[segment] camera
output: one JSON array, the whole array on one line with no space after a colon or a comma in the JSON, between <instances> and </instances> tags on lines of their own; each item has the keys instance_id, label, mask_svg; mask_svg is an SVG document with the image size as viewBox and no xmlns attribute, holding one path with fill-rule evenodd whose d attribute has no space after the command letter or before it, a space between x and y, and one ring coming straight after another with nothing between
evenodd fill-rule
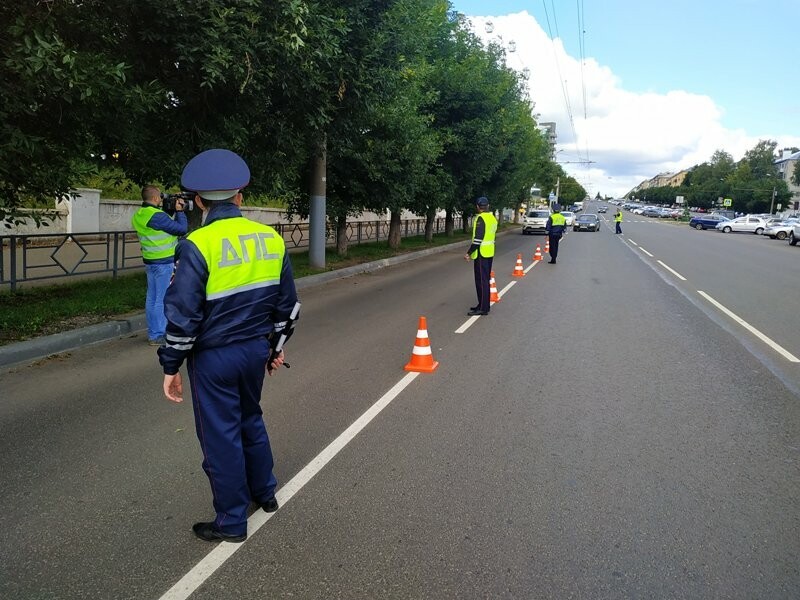
<instances>
[{"instance_id":1,"label":"camera","mask_svg":"<svg viewBox=\"0 0 800 600\"><path fill-rule=\"evenodd\" d=\"M174 214L177 210L177 201L181 200L185 203L181 211L193 211L195 192L187 192L171 193L167 194L162 192L160 195L162 200L162 209L169 214Z\"/></svg>"}]
</instances>

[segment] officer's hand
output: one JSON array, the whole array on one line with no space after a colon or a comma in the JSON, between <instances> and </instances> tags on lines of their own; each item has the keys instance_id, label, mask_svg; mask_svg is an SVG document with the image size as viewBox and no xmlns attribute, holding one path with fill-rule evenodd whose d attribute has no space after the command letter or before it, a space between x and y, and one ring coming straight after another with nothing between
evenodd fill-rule
<instances>
[{"instance_id":1,"label":"officer's hand","mask_svg":"<svg viewBox=\"0 0 800 600\"><path fill-rule=\"evenodd\" d=\"M285 360L285 355L283 349L280 352L276 354L272 361L267 367L267 372L269 376L271 376L276 373L279 367L284 364Z\"/></svg>"},{"instance_id":2,"label":"officer's hand","mask_svg":"<svg viewBox=\"0 0 800 600\"><path fill-rule=\"evenodd\" d=\"M468 253L464 255L464 259L468 261L470 260L470 256Z\"/></svg>"},{"instance_id":3,"label":"officer's hand","mask_svg":"<svg viewBox=\"0 0 800 600\"><path fill-rule=\"evenodd\" d=\"M183 401L182 394L182 379L180 373L177 373L173 375L164 374L163 390L167 399L173 402L179 403Z\"/></svg>"},{"instance_id":4,"label":"officer's hand","mask_svg":"<svg viewBox=\"0 0 800 600\"><path fill-rule=\"evenodd\" d=\"M185 201L179 198L176 202L176 210L179 211L183 211L185 207Z\"/></svg>"}]
</instances>

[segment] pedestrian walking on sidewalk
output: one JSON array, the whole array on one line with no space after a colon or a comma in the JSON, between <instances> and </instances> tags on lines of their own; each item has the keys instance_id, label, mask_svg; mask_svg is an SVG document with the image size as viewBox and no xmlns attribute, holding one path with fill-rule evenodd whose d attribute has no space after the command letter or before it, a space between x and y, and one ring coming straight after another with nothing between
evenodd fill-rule
<instances>
[{"instance_id":1,"label":"pedestrian walking on sidewalk","mask_svg":"<svg viewBox=\"0 0 800 600\"><path fill-rule=\"evenodd\" d=\"M239 542L246 540L248 509L252 501L269 513L278 509L272 452L260 405L265 369L272 374L285 362L282 351L271 359L270 335L292 330L286 325L298 300L292 271L282 236L270 227L244 218L241 213L242 189L250 182L250 171L243 158L228 150L216 149L204 151L190 160L182 172L182 188L196 192L195 202L205 214L204 224L178 243L176 272L165 298L167 324L166 343L158 352L164 375L163 390L169 401L182 402L182 380L179 369L186 360L191 384L196 431L204 456L202 466L210 482L216 516L213 521L196 523L192 530L201 540Z\"/></svg>"}]
</instances>

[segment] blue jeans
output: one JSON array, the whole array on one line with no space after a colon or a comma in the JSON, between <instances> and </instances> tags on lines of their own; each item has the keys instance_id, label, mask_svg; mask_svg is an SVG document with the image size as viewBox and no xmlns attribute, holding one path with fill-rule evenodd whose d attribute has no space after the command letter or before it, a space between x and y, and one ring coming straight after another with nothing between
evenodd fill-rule
<instances>
[{"instance_id":1,"label":"blue jeans","mask_svg":"<svg viewBox=\"0 0 800 600\"><path fill-rule=\"evenodd\" d=\"M145 264L147 278L146 317L148 328L148 339L153 340L164 337L167 323L164 311L164 297L169 285L174 266L171 262L166 264Z\"/></svg>"}]
</instances>

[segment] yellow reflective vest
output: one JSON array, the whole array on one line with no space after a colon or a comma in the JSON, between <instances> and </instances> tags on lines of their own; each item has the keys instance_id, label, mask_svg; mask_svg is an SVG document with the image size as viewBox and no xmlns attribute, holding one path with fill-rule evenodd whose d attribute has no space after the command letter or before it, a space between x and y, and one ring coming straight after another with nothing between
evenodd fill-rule
<instances>
[{"instance_id":1,"label":"yellow reflective vest","mask_svg":"<svg viewBox=\"0 0 800 600\"><path fill-rule=\"evenodd\" d=\"M497 227L497 221L492 213L486 212L477 214L473 222L473 244L479 244L480 247L471 253L470 257L475 260L478 256L478 252L480 252L480 256L488 258L494 256L495 252L495 242ZM481 218L484 223L484 234L483 239L476 239L476 234L478 223Z\"/></svg>"},{"instance_id":2,"label":"yellow reflective vest","mask_svg":"<svg viewBox=\"0 0 800 600\"><path fill-rule=\"evenodd\" d=\"M190 233L187 238L195 245L205 260L209 273L206 285L206 300L215 300L232 296L241 292L279 285L285 250L284 240L273 228L242 217L235 217L217 220Z\"/></svg>"},{"instance_id":3,"label":"yellow reflective vest","mask_svg":"<svg viewBox=\"0 0 800 600\"><path fill-rule=\"evenodd\" d=\"M158 208L153 206L141 206L134 214L132 218L132 224L137 233L140 242L143 260L155 260L168 258L174 256L178 240L178 236L173 235L164 231L149 227L148 224L155 214L162 211Z\"/></svg>"}]
</instances>

